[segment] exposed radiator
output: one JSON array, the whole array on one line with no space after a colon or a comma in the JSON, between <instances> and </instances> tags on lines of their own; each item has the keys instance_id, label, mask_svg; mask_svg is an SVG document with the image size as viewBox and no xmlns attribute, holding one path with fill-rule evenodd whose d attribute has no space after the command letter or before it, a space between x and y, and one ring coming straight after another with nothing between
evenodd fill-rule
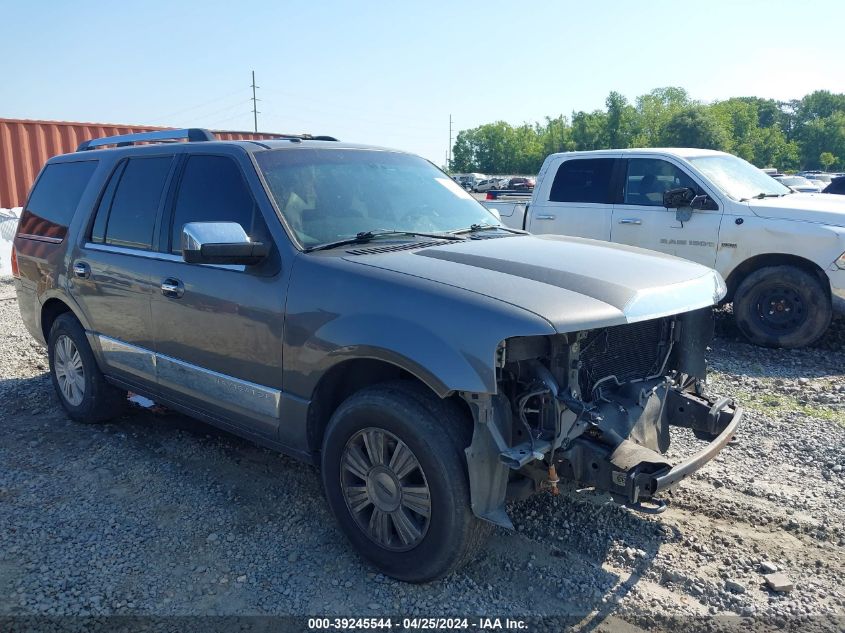
<instances>
[{"instance_id":1,"label":"exposed radiator","mask_svg":"<svg viewBox=\"0 0 845 633\"><path fill-rule=\"evenodd\" d=\"M610 376L615 376L619 384L658 376L662 369L666 358L671 349L671 319L656 319L632 324L617 326L591 331L581 344L579 381L582 397L588 398L596 384ZM609 380L610 385L616 384L613 380Z\"/></svg>"}]
</instances>

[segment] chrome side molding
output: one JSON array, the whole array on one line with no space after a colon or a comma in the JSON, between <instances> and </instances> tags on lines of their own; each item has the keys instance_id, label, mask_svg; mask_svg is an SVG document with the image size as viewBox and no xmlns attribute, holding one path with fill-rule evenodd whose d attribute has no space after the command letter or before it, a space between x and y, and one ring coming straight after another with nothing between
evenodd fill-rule
<instances>
[{"instance_id":1,"label":"chrome side molding","mask_svg":"<svg viewBox=\"0 0 845 633\"><path fill-rule=\"evenodd\" d=\"M142 378L152 382L156 381L156 361L155 354L150 350L136 346L102 335L96 335L102 354L103 358L108 366Z\"/></svg>"},{"instance_id":2,"label":"chrome side molding","mask_svg":"<svg viewBox=\"0 0 845 633\"><path fill-rule=\"evenodd\" d=\"M276 419L280 416L281 391L239 379L203 368L174 358L156 354L156 371L159 385L221 408L236 412L256 414Z\"/></svg>"},{"instance_id":3,"label":"chrome side molding","mask_svg":"<svg viewBox=\"0 0 845 633\"><path fill-rule=\"evenodd\" d=\"M115 339L102 335L96 335L105 363L110 367L158 384L163 387L209 404L215 407L242 414L262 416L278 420L280 416L281 391L210 370Z\"/></svg>"}]
</instances>

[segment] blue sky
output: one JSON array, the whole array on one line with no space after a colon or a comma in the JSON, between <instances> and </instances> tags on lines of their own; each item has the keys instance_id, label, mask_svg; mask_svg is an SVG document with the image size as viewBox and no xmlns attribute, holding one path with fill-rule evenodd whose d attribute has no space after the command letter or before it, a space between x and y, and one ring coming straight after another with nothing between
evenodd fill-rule
<instances>
[{"instance_id":1,"label":"blue sky","mask_svg":"<svg viewBox=\"0 0 845 633\"><path fill-rule=\"evenodd\" d=\"M702 102L747 94L788 100L819 88L845 93L843 18L845 2L703 1L458 2L292 1L259 2L181 1L119 2L0 0L0 71L0 117L204 127L223 129L252 129L250 70L257 71L260 131L328 133L345 140L396 147L416 152L441 165L448 145L450 113L456 131L499 119L515 124L602 106L608 92L615 89L631 99L658 86L680 85Z\"/></svg>"}]
</instances>

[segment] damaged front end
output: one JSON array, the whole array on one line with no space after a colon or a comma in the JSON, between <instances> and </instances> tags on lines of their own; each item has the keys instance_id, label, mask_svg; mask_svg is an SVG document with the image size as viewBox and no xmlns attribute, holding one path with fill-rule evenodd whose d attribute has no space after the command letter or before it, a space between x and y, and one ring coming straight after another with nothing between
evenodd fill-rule
<instances>
[{"instance_id":1,"label":"damaged front end","mask_svg":"<svg viewBox=\"0 0 845 633\"><path fill-rule=\"evenodd\" d=\"M506 527L513 527L504 509L504 501L546 489L556 494L559 480L568 480L609 493L619 502L643 511L656 511L663 507L657 496L700 468L728 444L743 413L729 398L715 400L704 394L705 350L713 332L712 310L708 308L675 316L610 327L550 336L507 339L500 347L497 361L498 395L462 394L473 409L475 424L472 444L466 449L473 509L477 516ZM669 446L669 426L685 427L709 443L692 457L673 467L663 456Z\"/></svg>"}]
</instances>

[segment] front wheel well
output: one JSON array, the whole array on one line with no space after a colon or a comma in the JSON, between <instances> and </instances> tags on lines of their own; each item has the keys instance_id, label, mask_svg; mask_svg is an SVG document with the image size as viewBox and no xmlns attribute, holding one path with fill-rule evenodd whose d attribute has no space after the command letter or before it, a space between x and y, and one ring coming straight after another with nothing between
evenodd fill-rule
<instances>
[{"instance_id":1,"label":"front wheel well","mask_svg":"<svg viewBox=\"0 0 845 633\"><path fill-rule=\"evenodd\" d=\"M735 292L747 276L763 267L789 265L808 272L816 277L820 282L829 299L830 296L830 286L824 271L815 263L802 257L789 254L774 253L754 256L746 260L731 271L726 280L727 292L724 301L729 302L733 301Z\"/></svg>"},{"instance_id":2,"label":"front wheel well","mask_svg":"<svg viewBox=\"0 0 845 633\"><path fill-rule=\"evenodd\" d=\"M401 380L416 384L438 397L435 391L416 375L389 362L373 359L353 359L342 362L328 370L320 380L313 394L307 417L307 436L308 450L313 453L321 449L324 433L332 416L341 403L357 391L378 384ZM450 397L460 400L456 395Z\"/></svg>"}]
</instances>

